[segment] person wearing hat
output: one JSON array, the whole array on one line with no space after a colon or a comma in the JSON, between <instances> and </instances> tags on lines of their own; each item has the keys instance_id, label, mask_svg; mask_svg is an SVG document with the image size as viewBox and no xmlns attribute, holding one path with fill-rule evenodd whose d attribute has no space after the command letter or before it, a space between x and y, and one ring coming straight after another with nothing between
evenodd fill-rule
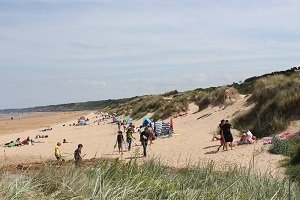
<instances>
[{"instance_id":1,"label":"person wearing hat","mask_svg":"<svg viewBox=\"0 0 300 200\"><path fill-rule=\"evenodd\" d=\"M75 165L78 166L80 166L82 163L81 150L83 147L83 145L81 144L79 144L78 147L74 152Z\"/></svg>"}]
</instances>

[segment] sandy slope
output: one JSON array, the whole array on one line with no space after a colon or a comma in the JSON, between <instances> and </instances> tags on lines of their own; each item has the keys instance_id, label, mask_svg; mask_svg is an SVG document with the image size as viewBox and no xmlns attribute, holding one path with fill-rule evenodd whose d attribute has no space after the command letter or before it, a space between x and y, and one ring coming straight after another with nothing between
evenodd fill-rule
<instances>
[{"instance_id":1,"label":"sandy slope","mask_svg":"<svg viewBox=\"0 0 300 200\"><path fill-rule=\"evenodd\" d=\"M282 156L272 155L266 152L267 146L263 146L260 141L253 145L246 145L235 147L234 150L216 152L218 141L211 142L212 137L212 133L216 132L219 121L224 118L230 120L233 115L248 109L245 105L246 96L232 105L225 108L211 107L201 112L193 114L198 108L194 105L190 106L189 116L175 119L174 120L175 131L176 135L172 138L158 139L153 142L156 143L149 148L149 158L154 157L158 158L163 162L169 165L178 167L183 166L188 162L191 164L198 163L206 163L210 161L214 161L218 167L238 165L248 167L250 162L254 161L256 170L262 172L270 170L276 175L278 170L281 175L282 169L278 167L278 163L282 158ZM99 125L92 123L91 126L78 127L68 126L63 127L62 125L75 122L76 121L63 122L53 125L53 130L45 133L50 135L50 139L40 139L41 143L30 146L17 147L13 148L0 148L1 152L0 157L1 162L5 164L38 161L48 159L54 159L54 150L55 144L65 138L73 143L63 144L62 150L67 158L72 159L73 153L79 143L84 144L83 154L87 154L85 158L93 158L97 152L96 157L119 157L118 153L114 151L113 146L115 142L117 127L111 124ZM0 135L0 141L3 142L14 140L18 137L24 138L28 136L32 137L41 133L36 129L8 135ZM128 159L142 152L141 146L134 146L131 152L125 152L122 158ZM93 123L96 116L92 114L87 115ZM292 128L299 130L299 122L293 124ZM208 117L199 119L197 118L210 113L212 114ZM137 126L142 122L136 122ZM236 135L238 131L233 131ZM238 141L238 136L234 138Z\"/></svg>"}]
</instances>

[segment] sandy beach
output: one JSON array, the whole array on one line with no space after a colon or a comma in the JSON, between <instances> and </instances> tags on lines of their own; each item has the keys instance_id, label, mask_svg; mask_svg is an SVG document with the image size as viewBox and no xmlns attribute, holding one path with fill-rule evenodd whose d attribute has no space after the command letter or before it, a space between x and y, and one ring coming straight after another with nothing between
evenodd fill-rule
<instances>
[{"instance_id":1,"label":"sandy beach","mask_svg":"<svg viewBox=\"0 0 300 200\"><path fill-rule=\"evenodd\" d=\"M237 166L247 167L254 162L254 169L258 172L263 172L270 171L275 175L281 175L283 171L278 162L284 158L280 155L272 155L267 152L269 145L264 145L259 141L252 145L244 145L235 147L233 150L216 152L219 141L211 141L213 133L217 133L217 127L221 119L232 119L233 116L250 108L246 106L247 97L244 97L232 105L226 107L210 107L200 112L197 112L197 107L191 103L188 116L174 119L174 126L175 134L172 138L156 139L153 144L148 149L149 155L147 159L155 158L168 165L176 167L181 167L187 164L204 164L213 161L218 168ZM99 117L95 114L89 113L85 115L91 120L91 125L87 126L68 126L77 122L77 120L83 113L76 112L67 114L59 113L50 116L33 118L21 120L23 124L30 120L30 124L23 131L17 132L17 127L2 126L11 121L1 121L1 133L0 138L1 144L19 138L24 139L28 136L41 143L19 147L7 148L1 147L0 161L3 165L12 164L28 163L37 161L54 160L54 148L57 142L61 142L64 139L71 143L62 144L62 152L66 159L73 159L73 153L79 143L83 144L82 154L86 154L85 159L104 157L115 158L121 157L113 147L116 140L117 126L112 124L104 124L92 123ZM134 134L137 139L133 148L130 152L125 152L122 158L126 160L138 156L142 153L142 148L138 140L139 136ZM41 126L37 127L36 123L43 126L48 125L52 127L52 131L41 132ZM289 130L299 130L300 126L300 122L294 122ZM34 139L37 134L47 134L50 138L40 139ZM233 130L235 137L235 141L239 140L238 131ZM141 126L141 120L133 122L137 126ZM211 114L207 117L199 118L207 114ZM145 158L139 158L142 162Z\"/></svg>"}]
</instances>

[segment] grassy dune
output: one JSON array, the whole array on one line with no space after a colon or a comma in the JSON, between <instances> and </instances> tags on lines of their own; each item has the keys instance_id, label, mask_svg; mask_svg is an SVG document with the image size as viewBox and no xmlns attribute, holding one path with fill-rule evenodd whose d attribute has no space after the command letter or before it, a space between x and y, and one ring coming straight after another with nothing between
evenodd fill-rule
<instances>
[{"instance_id":1,"label":"grassy dune","mask_svg":"<svg viewBox=\"0 0 300 200\"><path fill-rule=\"evenodd\" d=\"M5 199L111 199L202 199L288 199L289 195L293 199L297 199L300 195L299 185L292 183L289 188L288 180L271 177L271 174L257 175L253 174L252 169L230 168L225 169L222 172L215 170L213 163L209 164L204 167L188 167L181 169L175 169L161 165L153 161L149 161L144 164L140 165L133 160L126 164L126 163L117 160L113 161L100 161L80 169L76 168L72 165L67 165L59 167L48 165L43 166L38 172L27 171L20 174L12 174L5 172L1 172L0 187L0 198Z\"/></svg>"},{"instance_id":2,"label":"grassy dune","mask_svg":"<svg viewBox=\"0 0 300 200\"><path fill-rule=\"evenodd\" d=\"M299 104L300 100L300 71L290 76L286 76L282 75L267 77L259 80L255 83L255 88L250 99L255 105L255 106L251 111L246 114L235 119L235 125L238 129L245 130L250 129L254 132L256 136L261 137L274 134L285 129L291 120L295 120L299 119L300 115L300 108Z\"/></svg>"}]
</instances>

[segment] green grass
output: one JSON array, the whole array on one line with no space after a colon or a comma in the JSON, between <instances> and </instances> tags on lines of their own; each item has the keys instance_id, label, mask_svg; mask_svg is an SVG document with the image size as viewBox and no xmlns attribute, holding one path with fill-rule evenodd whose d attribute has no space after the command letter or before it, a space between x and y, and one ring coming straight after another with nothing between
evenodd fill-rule
<instances>
[{"instance_id":1,"label":"green grass","mask_svg":"<svg viewBox=\"0 0 300 200\"><path fill-rule=\"evenodd\" d=\"M299 119L300 113L300 108L299 104L300 100L300 71L289 76L280 75L268 77L258 80L255 84L255 88L249 101L255 104L254 108L244 115L238 117L234 120L234 124L238 129L243 130L251 129L257 137L261 137L278 133L286 128L291 120Z\"/></svg>"},{"instance_id":2,"label":"green grass","mask_svg":"<svg viewBox=\"0 0 300 200\"><path fill-rule=\"evenodd\" d=\"M178 199L182 200L197 199L288 199L288 181L285 179L280 179L273 177L267 173L263 175L256 175L247 170L238 167L228 168L224 167L224 171L217 171L212 163L202 167L199 166L176 169L159 164L152 160L140 165L133 160L126 164L126 163L117 160L113 161L102 161L88 167L79 169L69 165L60 167L46 165L39 171L32 175L32 173L12 177L7 173L2 172L0 183L0 198L5 199L96 199ZM292 183L291 194L291 199L296 199L300 196L299 189L298 183Z\"/></svg>"},{"instance_id":3,"label":"green grass","mask_svg":"<svg viewBox=\"0 0 300 200\"><path fill-rule=\"evenodd\" d=\"M284 155L289 157L283 162L283 166L286 167L286 174L290 176L292 180L300 182L300 136L295 136L297 137L290 138L283 140L278 138L274 138L272 144L273 145L269 148L270 153Z\"/></svg>"}]
</instances>

